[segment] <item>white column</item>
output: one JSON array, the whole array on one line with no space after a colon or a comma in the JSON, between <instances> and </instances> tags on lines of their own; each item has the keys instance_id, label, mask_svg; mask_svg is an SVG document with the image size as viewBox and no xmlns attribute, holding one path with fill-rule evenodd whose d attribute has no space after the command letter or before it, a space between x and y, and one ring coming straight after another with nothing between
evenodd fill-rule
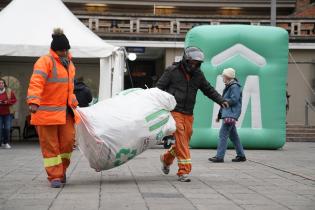
<instances>
[{"instance_id":1,"label":"white column","mask_svg":"<svg viewBox=\"0 0 315 210\"><path fill-rule=\"evenodd\" d=\"M100 74L99 93L99 101L106 99L111 97L112 87L112 56L111 56L104 58L100 58Z\"/></svg>"},{"instance_id":2,"label":"white column","mask_svg":"<svg viewBox=\"0 0 315 210\"><path fill-rule=\"evenodd\" d=\"M124 89L124 81L125 65L125 61L124 52L122 51L117 51L115 52L114 61L114 69L113 73L112 92L112 96L113 96L120 92Z\"/></svg>"}]
</instances>

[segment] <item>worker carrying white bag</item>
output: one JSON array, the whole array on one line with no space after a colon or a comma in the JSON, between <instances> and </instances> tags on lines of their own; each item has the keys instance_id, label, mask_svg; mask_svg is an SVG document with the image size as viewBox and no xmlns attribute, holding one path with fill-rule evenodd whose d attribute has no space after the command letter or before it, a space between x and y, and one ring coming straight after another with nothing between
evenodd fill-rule
<instances>
[{"instance_id":1,"label":"worker carrying white bag","mask_svg":"<svg viewBox=\"0 0 315 210\"><path fill-rule=\"evenodd\" d=\"M176 129L175 122L170 113L176 106L175 98L171 95L157 88L145 89L138 88L136 89L129 89L122 92L112 98L100 102L90 107L77 109L77 110L82 121L76 125L76 137L79 147L90 163L90 167L98 171L107 170L120 165L128 161L152 146L160 143L163 137L172 134Z\"/></svg>"}]
</instances>

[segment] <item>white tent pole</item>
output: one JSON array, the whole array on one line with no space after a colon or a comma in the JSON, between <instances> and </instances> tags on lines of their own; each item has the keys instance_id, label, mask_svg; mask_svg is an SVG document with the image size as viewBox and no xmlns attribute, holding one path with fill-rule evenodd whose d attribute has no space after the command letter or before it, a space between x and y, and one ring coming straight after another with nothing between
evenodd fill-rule
<instances>
[{"instance_id":1,"label":"white tent pole","mask_svg":"<svg viewBox=\"0 0 315 210\"><path fill-rule=\"evenodd\" d=\"M123 51L121 50L117 50L114 54L114 70L113 75L112 92L112 96L120 92L124 89L124 81L125 63L125 55Z\"/></svg>"},{"instance_id":2,"label":"white tent pole","mask_svg":"<svg viewBox=\"0 0 315 210\"><path fill-rule=\"evenodd\" d=\"M111 77L112 59L113 54L112 56L111 56L104 58L100 58L100 72L99 91L99 97L98 101L100 101L111 97L111 88L112 90Z\"/></svg>"}]
</instances>

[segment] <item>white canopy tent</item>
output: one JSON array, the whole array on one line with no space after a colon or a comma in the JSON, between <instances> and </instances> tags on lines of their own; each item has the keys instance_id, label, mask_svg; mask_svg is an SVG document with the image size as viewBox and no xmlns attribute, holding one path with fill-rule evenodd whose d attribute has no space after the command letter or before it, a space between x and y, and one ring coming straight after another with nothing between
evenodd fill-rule
<instances>
[{"instance_id":1,"label":"white canopy tent","mask_svg":"<svg viewBox=\"0 0 315 210\"><path fill-rule=\"evenodd\" d=\"M65 34L69 40L71 46L70 50L74 58L100 58L100 75L99 100L108 98L123 89L124 56L124 52L117 47L106 43L89 29L73 15L71 11L63 4L61 0L14 0L0 12L0 26L1 30L0 41L0 56L15 56L38 57L48 53L51 41L51 35L54 28L59 27L63 29Z\"/></svg>"}]
</instances>

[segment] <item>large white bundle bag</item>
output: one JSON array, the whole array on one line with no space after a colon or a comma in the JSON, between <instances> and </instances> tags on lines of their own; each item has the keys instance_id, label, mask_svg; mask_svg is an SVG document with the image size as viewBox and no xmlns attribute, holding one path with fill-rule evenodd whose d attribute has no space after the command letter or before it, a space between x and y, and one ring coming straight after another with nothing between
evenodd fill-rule
<instances>
[{"instance_id":1,"label":"large white bundle bag","mask_svg":"<svg viewBox=\"0 0 315 210\"><path fill-rule=\"evenodd\" d=\"M122 92L110 99L104 100L90 107L77 109L81 120L76 126L76 138L80 149L89 161L91 167L97 171L106 170L121 165L154 145L159 144L164 136L171 135L176 129L175 122L170 113L176 106L175 98L171 95L157 88L147 89L138 89L129 89Z\"/></svg>"}]
</instances>

